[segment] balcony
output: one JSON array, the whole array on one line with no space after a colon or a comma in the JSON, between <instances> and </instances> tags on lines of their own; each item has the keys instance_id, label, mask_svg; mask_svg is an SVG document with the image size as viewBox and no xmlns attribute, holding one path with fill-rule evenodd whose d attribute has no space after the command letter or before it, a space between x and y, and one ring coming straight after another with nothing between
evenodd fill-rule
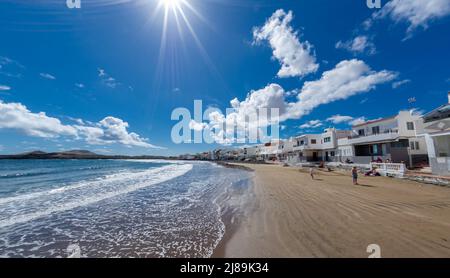
<instances>
[{"instance_id":1,"label":"balcony","mask_svg":"<svg viewBox=\"0 0 450 278\"><path fill-rule=\"evenodd\" d=\"M396 140L399 136L398 131L393 130L389 130L382 133L375 134L371 134L364 136L353 136L349 137L348 142L350 144L361 144L372 143L387 141L391 141Z\"/></svg>"},{"instance_id":2,"label":"balcony","mask_svg":"<svg viewBox=\"0 0 450 278\"><path fill-rule=\"evenodd\" d=\"M293 147L293 151L303 151L311 148L310 147L308 144L304 144L302 145L294 145Z\"/></svg>"}]
</instances>

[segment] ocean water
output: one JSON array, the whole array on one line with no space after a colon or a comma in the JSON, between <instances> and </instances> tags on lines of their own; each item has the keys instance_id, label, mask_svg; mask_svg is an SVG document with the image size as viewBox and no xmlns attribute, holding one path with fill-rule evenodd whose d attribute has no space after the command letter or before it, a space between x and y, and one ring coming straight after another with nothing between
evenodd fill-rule
<instances>
[{"instance_id":1,"label":"ocean water","mask_svg":"<svg viewBox=\"0 0 450 278\"><path fill-rule=\"evenodd\" d=\"M223 213L231 207L238 207L250 185L250 173L240 170L224 168L208 162L195 162L140 160L0 160L0 257L66 257L70 256L93 257L209 257L224 235Z\"/></svg>"}]
</instances>

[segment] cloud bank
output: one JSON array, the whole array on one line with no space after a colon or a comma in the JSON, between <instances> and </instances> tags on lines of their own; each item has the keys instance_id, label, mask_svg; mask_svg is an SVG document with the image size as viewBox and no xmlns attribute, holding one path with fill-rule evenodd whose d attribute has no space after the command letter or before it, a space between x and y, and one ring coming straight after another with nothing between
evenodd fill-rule
<instances>
[{"instance_id":1,"label":"cloud bank","mask_svg":"<svg viewBox=\"0 0 450 278\"><path fill-rule=\"evenodd\" d=\"M77 119L74 124L64 124L58 119L53 117L47 116L45 112L34 113L21 103L6 103L0 100L0 129L9 129L18 131L32 137L49 138L70 137L77 140L83 140L92 145L113 144L119 144L131 147L156 148L160 148L149 143L147 138L143 138L139 135L133 132L128 132L129 124L121 119L110 116L106 117L98 123L94 123Z\"/></svg>"},{"instance_id":2,"label":"cloud bank","mask_svg":"<svg viewBox=\"0 0 450 278\"><path fill-rule=\"evenodd\" d=\"M290 24L293 18L292 10L287 13L283 10L279 9L268 19L262 27L255 27L253 31L254 43L260 43L267 40L273 51L273 57L280 62L281 68L277 74L277 76L281 78L288 77L303 77L318 70L319 66L316 62L316 58L313 50L313 46L307 41L301 42L299 38L298 32L295 31Z\"/></svg>"}]
</instances>

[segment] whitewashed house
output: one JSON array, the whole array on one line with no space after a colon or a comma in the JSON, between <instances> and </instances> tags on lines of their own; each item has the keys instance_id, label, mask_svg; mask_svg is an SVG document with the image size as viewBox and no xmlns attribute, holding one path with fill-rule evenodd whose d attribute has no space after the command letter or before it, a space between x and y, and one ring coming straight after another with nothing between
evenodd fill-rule
<instances>
[{"instance_id":1,"label":"whitewashed house","mask_svg":"<svg viewBox=\"0 0 450 278\"><path fill-rule=\"evenodd\" d=\"M259 151L259 146L257 145L253 146L245 146L241 148L241 152L242 154L240 158L242 159L240 160L256 160L257 155Z\"/></svg>"},{"instance_id":2,"label":"whitewashed house","mask_svg":"<svg viewBox=\"0 0 450 278\"><path fill-rule=\"evenodd\" d=\"M295 155L294 151L293 150L295 143L296 145L296 140L293 138L289 138L291 139L283 140L281 147L281 153L279 156L279 160L282 162L289 162Z\"/></svg>"},{"instance_id":3,"label":"whitewashed house","mask_svg":"<svg viewBox=\"0 0 450 278\"><path fill-rule=\"evenodd\" d=\"M278 139L276 140L272 140L272 141L261 146L260 145L258 157L259 160L270 161L278 161L279 159L279 155L281 155L282 151L283 141Z\"/></svg>"},{"instance_id":4,"label":"whitewashed house","mask_svg":"<svg viewBox=\"0 0 450 278\"><path fill-rule=\"evenodd\" d=\"M416 124L418 125L417 136L424 139L427 145L429 161L433 174L450 176L450 91L448 94L448 103L443 105L423 116L421 120Z\"/></svg>"},{"instance_id":5,"label":"whitewashed house","mask_svg":"<svg viewBox=\"0 0 450 278\"><path fill-rule=\"evenodd\" d=\"M289 143L287 153L286 162L293 164L298 163L312 162L312 163L324 161L325 162L332 162L338 160L338 140L341 138L350 136L351 131L337 130L334 128L329 128L324 130L324 132L320 134L310 134L302 135L289 140L293 143Z\"/></svg>"},{"instance_id":6,"label":"whitewashed house","mask_svg":"<svg viewBox=\"0 0 450 278\"><path fill-rule=\"evenodd\" d=\"M340 139L338 143L339 155L339 160L344 163L347 159L356 164L369 164L373 161L379 160L388 161L395 163L404 163L410 166L426 163L428 159L426 144L424 139L416 136L416 130L417 122L421 121L420 115L416 115L409 111L400 111L398 115L391 117L370 121L357 125L353 126L352 131L352 135L346 139L344 138Z\"/></svg>"},{"instance_id":7,"label":"whitewashed house","mask_svg":"<svg viewBox=\"0 0 450 278\"><path fill-rule=\"evenodd\" d=\"M339 147L338 143L340 139L346 138L350 137L352 132L348 130L338 130L334 128L327 128L322 135L321 143L322 149L322 161L327 162L339 162Z\"/></svg>"}]
</instances>

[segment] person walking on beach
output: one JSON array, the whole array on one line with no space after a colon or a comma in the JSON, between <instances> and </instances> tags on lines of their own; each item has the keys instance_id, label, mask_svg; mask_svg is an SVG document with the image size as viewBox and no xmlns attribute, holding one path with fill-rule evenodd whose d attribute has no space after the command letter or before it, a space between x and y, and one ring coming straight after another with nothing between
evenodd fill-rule
<instances>
[{"instance_id":1,"label":"person walking on beach","mask_svg":"<svg viewBox=\"0 0 450 278\"><path fill-rule=\"evenodd\" d=\"M352 175L353 183L354 185L358 185L358 172L356 167L353 167L352 170Z\"/></svg>"},{"instance_id":2,"label":"person walking on beach","mask_svg":"<svg viewBox=\"0 0 450 278\"><path fill-rule=\"evenodd\" d=\"M312 180L314 180L314 169L311 167L309 171L310 173L310 177L311 175Z\"/></svg>"}]
</instances>

